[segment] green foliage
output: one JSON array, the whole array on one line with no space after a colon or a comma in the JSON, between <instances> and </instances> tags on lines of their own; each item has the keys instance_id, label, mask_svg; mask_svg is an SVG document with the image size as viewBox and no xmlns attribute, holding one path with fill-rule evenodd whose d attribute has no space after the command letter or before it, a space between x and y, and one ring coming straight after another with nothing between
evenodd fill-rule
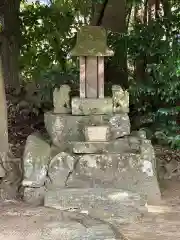
<instances>
[{"instance_id":1,"label":"green foliage","mask_svg":"<svg viewBox=\"0 0 180 240\"><path fill-rule=\"evenodd\" d=\"M175 0L170 2L174 8L170 17L167 19L161 16L153 21L149 25L135 22L126 36L110 32L108 39L109 44L116 54L111 62L112 65L121 66L121 58L122 54L126 55L126 48L129 68L128 71L129 77L131 100L131 118L133 124L134 116L140 116L140 118L145 120L138 128L142 127L146 129L150 138L163 144L168 144L175 148L180 148L180 131L177 120L180 115L180 37L177 36L180 31L180 14L178 2L179 1ZM84 24L88 24L92 10L92 5L98 3L102 4L105 0L51 0L51 4L47 5L42 5L38 1L34 4L28 4L24 3L21 12L21 27L22 31L21 54L20 58L22 79L25 84L30 81L34 83L34 87L29 96L33 95L33 99L28 98L33 104L33 108L48 108L52 107L52 92L54 88L66 83L71 85L75 94L77 94L78 82L78 71L76 59L70 57L69 53L75 43L75 32ZM138 79L135 77L134 70L135 63L143 60L145 67L145 74L143 79ZM142 0L128 0L128 6L136 6L141 7ZM106 85L111 86L110 80Z\"/></svg>"},{"instance_id":2,"label":"green foliage","mask_svg":"<svg viewBox=\"0 0 180 240\"><path fill-rule=\"evenodd\" d=\"M28 101L33 102L33 106L40 108L47 106L52 106L52 92L55 87L58 87L62 84L71 82L74 89L76 87L77 79L77 74L76 59L69 57L69 53L75 43L75 32L83 23L83 19L77 19L79 12L74 8L70 9L70 1L54 1L54 3L50 5L46 5L40 4L38 1L34 4L23 4L21 10L21 28L22 32L21 51L20 63L21 69L21 77L23 85L29 82L34 82L33 88L31 93L27 94L28 96L32 95L32 98L28 97ZM64 4L62 8L59 4ZM76 7L77 2L74 3Z\"/></svg>"},{"instance_id":3,"label":"green foliage","mask_svg":"<svg viewBox=\"0 0 180 240\"><path fill-rule=\"evenodd\" d=\"M72 47L74 35L69 31L70 27L73 23L74 17L71 13L65 13L57 11L52 7L41 5L37 2L36 4L31 5L27 5L25 9L21 12L22 27L23 39L22 37L21 58L21 65L22 73L26 78L30 78L37 79L41 73L41 72L52 68L53 65L58 64L61 66L61 70L66 71L66 61L67 53L70 49Z\"/></svg>"},{"instance_id":4,"label":"green foliage","mask_svg":"<svg viewBox=\"0 0 180 240\"><path fill-rule=\"evenodd\" d=\"M133 114L138 114L137 111L142 115L150 112L154 115L153 123L149 126L154 133L154 138L165 144L169 144L173 147L180 148L179 136L180 129L177 122L178 114L180 114L179 108L180 102L180 76L179 72L180 66L180 43L177 34L180 28L179 19L176 14L172 15L171 28L169 26L167 34L167 19L162 18L153 22L147 26L140 24L135 25L133 30L130 32L128 53L129 55L129 60L131 64L136 61L143 59L146 64L145 74L146 78L144 79L136 79L136 83L132 78L130 90L132 96L131 100L136 110Z\"/></svg>"}]
</instances>

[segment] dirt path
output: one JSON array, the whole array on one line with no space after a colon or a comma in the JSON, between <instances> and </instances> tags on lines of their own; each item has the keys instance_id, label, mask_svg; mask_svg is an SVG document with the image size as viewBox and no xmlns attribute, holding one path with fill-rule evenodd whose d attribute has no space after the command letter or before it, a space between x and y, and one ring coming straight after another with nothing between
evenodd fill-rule
<instances>
[{"instance_id":1,"label":"dirt path","mask_svg":"<svg viewBox=\"0 0 180 240\"><path fill-rule=\"evenodd\" d=\"M117 226L120 230L128 239L137 240L153 240L157 239L162 240L180 239L180 183L176 181L168 181L164 183L163 198L163 204L160 206L149 206L149 213L141 220L127 225ZM46 236L47 237L42 237L42 232L55 226L49 224L60 224L61 221L67 221L69 215L56 210L40 207L31 207L23 203L7 203L5 204L0 204L0 212L1 216L0 221L0 240L45 240L61 240L57 236L54 238ZM68 224L72 224L69 221ZM76 237L71 239L77 239Z\"/></svg>"},{"instance_id":2,"label":"dirt path","mask_svg":"<svg viewBox=\"0 0 180 240\"><path fill-rule=\"evenodd\" d=\"M179 232L180 226L180 181L166 181L164 183L163 198L163 202L162 206L150 206L148 215L144 217L140 223L138 222L124 226L122 226L122 231L129 239L136 240L165 240L180 239L180 230Z\"/></svg>"}]
</instances>

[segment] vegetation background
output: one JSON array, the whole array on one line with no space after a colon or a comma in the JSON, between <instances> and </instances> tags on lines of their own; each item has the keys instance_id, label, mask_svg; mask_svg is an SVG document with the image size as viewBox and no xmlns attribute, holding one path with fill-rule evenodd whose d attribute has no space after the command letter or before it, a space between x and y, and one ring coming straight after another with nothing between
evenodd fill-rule
<instances>
[{"instance_id":1,"label":"vegetation background","mask_svg":"<svg viewBox=\"0 0 180 240\"><path fill-rule=\"evenodd\" d=\"M16 154L22 154L22 147L28 134L37 129L43 132L43 112L52 107L52 93L54 88L66 83L70 85L73 90L72 94L78 94L78 62L76 58L70 58L69 53L75 43L76 33L80 27L86 24L104 25L108 33L108 43L115 53L114 57L107 59L105 66L105 85L106 95L110 94L111 84L119 84L129 90L131 98L130 111L132 130L145 129L149 138L156 144L163 146L168 146L175 149L180 149L180 4L179 0L55 0L39 1L1 0L0 7L0 21L1 25L0 41L8 104L10 141L16 150Z\"/></svg>"}]
</instances>

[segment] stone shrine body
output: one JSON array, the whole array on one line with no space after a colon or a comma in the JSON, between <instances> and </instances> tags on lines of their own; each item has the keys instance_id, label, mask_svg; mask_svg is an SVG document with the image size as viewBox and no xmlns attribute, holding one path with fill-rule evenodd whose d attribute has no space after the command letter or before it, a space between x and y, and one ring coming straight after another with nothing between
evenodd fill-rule
<instances>
[{"instance_id":1,"label":"stone shrine body","mask_svg":"<svg viewBox=\"0 0 180 240\"><path fill-rule=\"evenodd\" d=\"M112 97L104 97L104 57L113 55L113 52L106 46L106 32L102 27L84 26L77 35L77 43L71 54L74 56L79 56L80 68L80 97L69 98L70 86L64 85L54 91L54 111L44 113L45 125L51 141L44 140L36 134L33 134L28 137L24 154L24 170L25 174L23 184L25 188L24 195L24 199L29 202L37 201L42 202L43 200L45 206L53 207L61 209L74 209L78 211L88 211L96 217L103 214L104 218L112 216L119 217L122 213L122 204L131 200L136 202L138 210L145 205L146 201L151 204L160 202L161 196L156 174L156 161L154 151L151 142L147 140L145 132L139 131L130 133L130 123L128 114L129 110L129 94L119 86L112 86ZM131 210L126 209L129 213L133 214L132 205ZM105 210L105 206L110 209Z\"/></svg>"}]
</instances>

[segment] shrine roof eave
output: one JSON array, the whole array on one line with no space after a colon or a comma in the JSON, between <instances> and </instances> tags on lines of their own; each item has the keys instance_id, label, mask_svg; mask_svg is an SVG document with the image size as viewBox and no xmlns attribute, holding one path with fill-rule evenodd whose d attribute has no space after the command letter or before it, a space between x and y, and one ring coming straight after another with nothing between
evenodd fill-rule
<instances>
[{"instance_id":1,"label":"shrine roof eave","mask_svg":"<svg viewBox=\"0 0 180 240\"><path fill-rule=\"evenodd\" d=\"M108 49L102 51L98 51L95 49L89 49L91 50L85 49L87 50L81 49L73 49L70 53L71 56L78 56L89 57L87 56L92 57L104 57L113 56L114 54L114 52L112 50Z\"/></svg>"}]
</instances>

